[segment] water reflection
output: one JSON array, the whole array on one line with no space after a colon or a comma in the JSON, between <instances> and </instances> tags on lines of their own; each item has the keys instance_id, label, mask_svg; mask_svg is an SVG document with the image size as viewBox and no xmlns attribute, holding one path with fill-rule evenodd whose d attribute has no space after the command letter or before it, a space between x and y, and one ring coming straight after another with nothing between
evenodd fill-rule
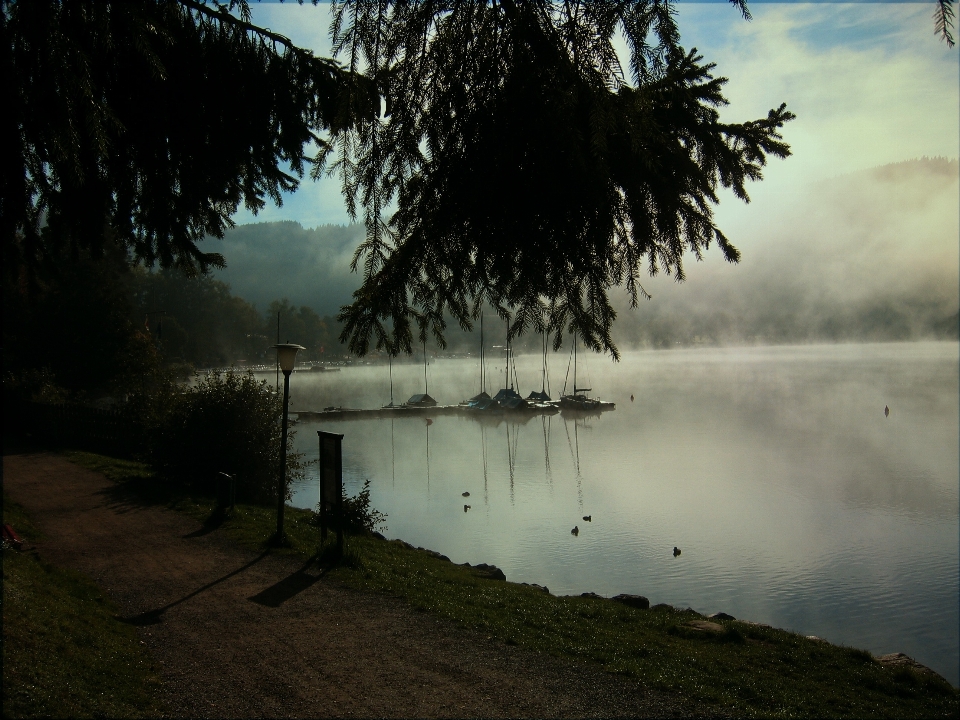
<instances>
[{"instance_id":1,"label":"water reflection","mask_svg":"<svg viewBox=\"0 0 960 720\"><path fill-rule=\"evenodd\" d=\"M846 346L626 353L623 362L591 377L591 385L616 403L618 410L598 416L459 417L368 420L323 424L323 429L344 433L344 479L351 494L369 477L373 505L388 514L389 536L441 551L457 562L495 562L511 580L540 583L559 594L637 592L659 602L729 613L880 652L906 651L958 683L958 563L958 411L958 345L954 342L907 345ZM386 366L347 369L335 378L295 376L293 386L302 408L337 404L378 408L390 391ZM441 403L469 397L477 362L459 359L431 364L430 386ZM316 425L300 424L297 446L316 457ZM519 376L539 377L540 356L517 358ZM315 478L296 490L295 502L313 507L317 493ZM401 386L411 368L393 366L394 381ZM585 514L593 517L574 538L569 531ZM465 490L482 500L463 512Z\"/></svg>"}]
</instances>

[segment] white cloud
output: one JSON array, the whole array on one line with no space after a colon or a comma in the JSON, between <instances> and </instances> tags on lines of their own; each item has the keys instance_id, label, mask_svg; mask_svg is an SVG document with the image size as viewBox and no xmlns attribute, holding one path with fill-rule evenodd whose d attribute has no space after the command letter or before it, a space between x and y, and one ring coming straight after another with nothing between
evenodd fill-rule
<instances>
[{"instance_id":1,"label":"white cloud","mask_svg":"<svg viewBox=\"0 0 960 720\"><path fill-rule=\"evenodd\" d=\"M679 4L681 33L685 46L696 46L707 60L718 63L717 73L731 78L725 89L731 105L722 112L725 120L733 122L759 117L783 101L798 116L782 132L794 154L785 161L771 160L763 182L747 187L754 202L746 207L727 193L716 214L722 228L734 237L753 234L746 231L761 214L758 207L788 207L803 186L865 168L925 156L957 157L960 152L960 74L957 53L934 37L929 3L893 4L808 4L754 3L752 22L743 22L729 7L698 4Z\"/></svg>"},{"instance_id":2,"label":"white cloud","mask_svg":"<svg viewBox=\"0 0 960 720\"><path fill-rule=\"evenodd\" d=\"M934 37L930 3L825 3L821 4L753 3L753 22L742 21L735 9L723 4L681 3L677 5L683 45L698 48L707 60L718 63L717 73L731 78L725 91L732 104L722 112L727 121L753 120L785 100L798 117L783 129L795 155L784 161L772 160L765 172L765 180L747 187L754 202L747 207L728 194L716 212L722 228L734 237L754 234L746 231L763 208L788 206L802 186L861 169L923 156L960 156L960 66L957 49L950 50ZM254 4L254 21L283 34L321 56L329 55L329 5ZM306 226L348 222L337 179L325 179L317 183L306 178L298 192L286 198L284 207L267 206L256 221L294 219ZM235 217L241 224L255 219L244 210Z\"/></svg>"}]
</instances>

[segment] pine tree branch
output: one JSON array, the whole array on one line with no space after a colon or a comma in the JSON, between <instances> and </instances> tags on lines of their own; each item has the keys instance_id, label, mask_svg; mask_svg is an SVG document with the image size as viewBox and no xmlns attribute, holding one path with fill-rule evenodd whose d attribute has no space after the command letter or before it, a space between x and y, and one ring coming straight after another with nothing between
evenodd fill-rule
<instances>
[{"instance_id":1,"label":"pine tree branch","mask_svg":"<svg viewBox=\"0 0 960 720\"><path fill-rule=\"evenodd\" d=\"M196 0L177 0L178 3L194 11L215 19L221 22L246 31L251 32L283 45L289 50L299 55L313 57L312 53L297 46L287 37L233 16L222 7L218 6L215 10Z\"/></svg>"},{"instance_id":2,"label":"pine tree branch","mask_svg":"<svg viewBox=\"0 0 960 720\"><path fill-rule=\"evenodd\" d=\"M955 45L955 41L952 31L954 27L954 22L955 16L952 4L954 0L937 0L937 6L934 13L935 27L935 34L947 43L948 48L953 48Z\"/></svg>"}]
</instances>

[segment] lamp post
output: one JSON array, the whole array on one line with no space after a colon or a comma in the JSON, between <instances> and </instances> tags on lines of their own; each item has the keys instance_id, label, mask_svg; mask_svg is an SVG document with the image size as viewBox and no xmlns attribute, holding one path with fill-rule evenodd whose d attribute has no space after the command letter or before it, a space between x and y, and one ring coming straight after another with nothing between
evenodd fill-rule
<instances>
[{"instance_id":1,"label":"lamp post","mask_svg":"<svg viewBox=\"0 0 960 720\"><path fill-rule=\"evenodd\" d=\"M284 386L282 420L282 434L280 460L280 468L278 488L278 502L276 544L282 544L284 537L283 526L286 489L286 452L288 425L289 378L295 364L295 359L298 351L306 348L296 344L285 343L272 346L277 350L279 366L284 375Z\"/></svg>"}]
</instances>

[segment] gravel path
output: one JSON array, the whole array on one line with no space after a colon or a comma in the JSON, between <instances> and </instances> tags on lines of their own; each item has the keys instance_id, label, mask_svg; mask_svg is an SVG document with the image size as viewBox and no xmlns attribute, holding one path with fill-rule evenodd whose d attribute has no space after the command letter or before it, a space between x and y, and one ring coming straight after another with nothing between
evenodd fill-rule
<instances>
[{"instance_id":1,"label":"gravel path","mask_svg":"<svg viewBox=\"0 0 960 720\"><path fill-rule=\"evenodd\" d=\"M45 560L86 573L120 606L123 621L131 622L155 658L163 680L165 702L171 717L589 717L596 716L667 717L703 715L709 712L678 697L650 691L627 679L605 673L595 667L526 651L412 609L396 598L355 592L322 575L316 567L275 555L249 553L230 544L216 531L206 532L197 522L165 508L140 504L100 474L81 468L56 455L40 453L3 456L3 485L10 498L26 507L47 538L36 546Z\"/></svg>"}]
</instances>

